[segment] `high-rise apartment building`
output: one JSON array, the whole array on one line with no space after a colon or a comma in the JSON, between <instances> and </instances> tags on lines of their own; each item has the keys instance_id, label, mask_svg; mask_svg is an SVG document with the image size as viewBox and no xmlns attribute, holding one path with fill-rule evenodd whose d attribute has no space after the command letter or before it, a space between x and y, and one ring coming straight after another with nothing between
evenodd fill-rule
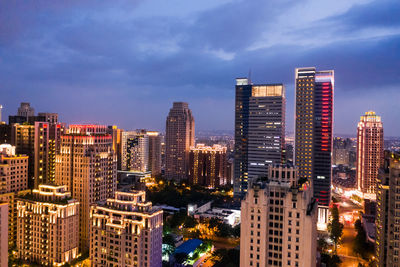
<instances>
[{"instance_id":1,"label":"high-rise apartment building","mask_svg":"<svg viewBox=\"0 0 400 267\"><path fill-rule=\"evenodd\" d=\"M80 231L80 248L84 251L89 248L89 228L90 220L89 216L90 210L90 206L100 201L104 201L108 198L112 197L116 189L116 177L117 173L116 166L117 162L112 146L112 137L107 132L107 127L100 125L70 125L69 128L61 138L60 152L56 156L56 184L61 185L66 185L68 190L72 192L72 196L80 202Z\"/></svg>"},{"instance_id":2,"label":"high-rise apartment building","mask_svg":"<svg viewBox=\"0 0 400 267\"><path fill-rule=\"evenodd\" d=\"M383 167L379 173L376 194L377 211L376 222L376 244L375 242L376 252L377 266L384 267L399 266L400 264L400 214L400 153L385 152Z\"/></svg>"},{"instance_id":3,"label":"high-rise apartment building","mask_svg":"<svg viewBox=\"0 0 400 267\"><path fill-rule=\"evenodd\" d=\"M66 186L39 185L39 189L34 189L31 194L28 194L18 199L17 203L18 209L18 224L17 247L18 255L20 259L27 263L36 263L42 266L62 266L67 263L78 257L79 234L77 230L79 227L79 202L71 198L71 193L66 191Z\"/></svg>"},{"instance_id":4,"label":"high-rise apartment building","mask_svg":"<svg viewBox=\"0 0 400 267\"><path fill-rule=\"evenodd\" d=\"M166 160L165 175L167 179L181 180L186 178L187 164L187 159L190 147L194 146L195 138L195 125L194 118L191 111L188 106L188 103L180 102L174 102L172 107L169 112L166 122L166 134L165 139L166 149L165 154Z\"/></svg>"},{"instance_id":5,"label":"high-rise apartment building","mask_svg":"<svg viewBox=\"0 0 400 267\"><path fill-rule=\"evenodd\" d=\"M235 149L234 172L234 192L236 196L243 197L246 193L249 181L268 174L268 166L276 164L282 163L284 159L285 121L285 107L286 103L285 92L285 87L281 84L253 84L246 78L237 78L236 83L235 122Z\"/></svg>"},{"instance_id":6,"label":"high-rise apartment building","mask_svg":"<svg viewBox=\"0 0 400 267\"><path fill-rule=\"evenodd\" d=\"M162 210L152 207L152 202L146 202L145 195L145 191L134 191L132 192L116 192L115 197L108 199L106 205L94 205L91 209L91 223L90 236L91 240L90 257L93 266L141 266L162 267L162 239L163 219Z\"/></svg>"},{"instance_id":7,"label":"high-rise apartment building","mask_svg":"<svg viewBox=\"0 0 400 267\"><path fill-rule=\"evenodd\" d=\"M23 154L28 156L28 187L33 189L34 183L34 155L35 133L35 126L26 124L12 124L11 140L11 144L16 147L16 154Z\"/></svg>"},{"instance_id":8,"label":"high-rise apartment building","mask_svg":"<svg viewBox=\"0 0 400 267\"><path fill-rule=\"evenodd\" d=\"M269 168L268 180L259 179L251 181L249 189L241 205L240 267L257 266L261 267L274 266L294 266L305 267L316 266L317 214L317 203L313 198L312 182L308 181L298 184L297 169L290 165L276 165Z\"/></svg>"},{"instance_id":9,"label":"high-rise apartment building","mask_svg":"<svg viewBox=\"0 0 400 267\"><path fill-rule=\"evenodd\" d=\"M356 172L358 191L363 194L364 198L372 199L376 199L376 187L379 169L382 167L384 150L383 130L383 126L381 121L381 117L376 115L374 111L369 111L362 116L358 124L357 133L357 159Z\"/></svg>"},{"instance_id":10,"label":"high-rise apartment building","mask_svg":"<svg viewBox=\"0 0 400 267\"><path fill-rule=\"evenodd\" d=\"M65 130L65 125L61 123L53 122L35 122L34 151L34 178L35 188L38 188L38 184L49 183L55 183L55 163L56 155L60 149L61 136ZM54 121L54 119L50 119L50 121Z\"/></svg>"},{"instance_id":11,"label":"high-rise apartment building","mask_svg":"<svg viewBox=\"0 0 400 267\"><path fill-rule=\"evenodd\" d=\"M160 133L155 131L147 131L146 133L148 137L149 141L149 145L148 164L148 170L151 171L153 177L161 174L161 147L162 137Z\"/></svg>"},{"instance_id":12,"label":"high-rise apartment building","mask_svg":"<svg viewBox=\"0 0 400 267\"><path fill-rule=\"evenodd\" d=\"M57 123L58 123L58 113L39 112L37 116L42 118L42 121L54 124Z\"/></svg>"},{"instance_id":13,"label":"high-rise apartment building","mask_svg":"<svg viewBox=\"0 0 400 267\"><path fill-rule=\"evenodd\" d=\"M112 125L114 126L108 126L108 133L112 136L113 144L113 150L114 152L117 156L117 169L120 170L121 170L121 160L122 142L122 134L124 131L124 130L117 127L118 126Z\"/></svg>"},{"instance_id":14,"label":"high-rise apartment building","mask_svg":"<svg viewBox=\"0 0 400 267\"><path fill-rule=\"evenodd\" d=\"M8 203L6 202L1 202L0 200L0 267L8 267L8 216Z\"/></svg>"},{"instance_id":15,"label":"high-rise apartment building","mask_svg":"<svg viewBox=\"0 0 400 267\"><path fill-rule=\"evenodd\" d=\"M189 183L193 185L199 185L214 188L218 187L218 186L227 184L228 177L227 156L226 152L227 148L220 145L214 145L213 147L207 146L203 144L197 144L196 147L191 147L189 154L189 162L188 173Z\"/></svg>"},{"instance_id":16,"label":"high-rise apartment building","mask_svg":"<svg viewBox=\"0 0 400 267\"><path fill-rule=\"evenodd\" d=\"M17 192L28 189L28 156L24 155L17 155L15 152L15 147L8 144L2 144L0 147L0 194L4 193Z\"/></svg>"},{"instance_id":17,"label":"high-rise apartment building","mask_svg":"<svg viewBox=\"0 0 400 267\"><path fill-rule=\"evenodd\" d=\"M144 130L139 130L135 131L126 131L122 133L122 137L121 144L122 147L121 152L121 158L122 164L121 169L125 171L137 171L144 172L148 170L149 156L149 140L148 136Z\"/></svg>"},{"instance_id":18,"label":"high-rise apartment building","mask_svg":"<svg viewBox=\"0 0 400 267\"><path fill-rule=\"evenodd\" d=\"M332 151L333 109L334 83L334 70L322 71L318 71L313 67L309 68L296 68L295 73L296 99L295 108L295 164L299 169L299 174L300 178L313 179L314 197L318 200L319 210L318 220L322 229L325 227L328 221L329 206L331 197L331 185L332 161L331 157Z\"/></svg>"}]
</instances>

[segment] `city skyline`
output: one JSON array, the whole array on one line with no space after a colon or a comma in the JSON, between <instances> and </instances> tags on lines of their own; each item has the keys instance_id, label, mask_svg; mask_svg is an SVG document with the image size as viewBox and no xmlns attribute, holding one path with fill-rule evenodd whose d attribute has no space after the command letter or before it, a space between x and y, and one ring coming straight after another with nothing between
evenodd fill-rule
<instances>
[{"instance_id":1,"label":"city skyline","mask_svg":"<svg viewBox=\"0 0 400 267\"><path fill-rule=\"evenodd\" d=\"M288 132L293 132L294 68L315 66L319 69L334 69L336 73L335 112L335 134L354 134L359 114L372 109L382 116L386 136L399 136L400 125L389 123L396 120L396 101L400 96L397 89L400 82L397 72L400 52L398 51L399 25L394 18L400 7L397 1L337 1L323 4L316 1L309 1L302 6L283 3L248 3L227 0L187 4L176 1L171 4L172 8L158 1L128 3L120 0L112 9L108 3L93 5L76 1L65 3L50 3L46 1L34 4L5 3L0 13L1 30L0 37L0 78L2 82L3 118L16 113L19 102L29 101L36 110L58 112L65 123L97 122L101 124L116 124L124 129L145 128L164 131L164 119L172 101L185 101L191 105L199 130L217 129L233 131L234 113L234 78L248 75L249 70L254 83L283 83L287 91L286 123ZM251 15L257 19L238 23L236 15ZM261 16L269 10L274 10L273 15Z\"/></svg>"}]
</instances>

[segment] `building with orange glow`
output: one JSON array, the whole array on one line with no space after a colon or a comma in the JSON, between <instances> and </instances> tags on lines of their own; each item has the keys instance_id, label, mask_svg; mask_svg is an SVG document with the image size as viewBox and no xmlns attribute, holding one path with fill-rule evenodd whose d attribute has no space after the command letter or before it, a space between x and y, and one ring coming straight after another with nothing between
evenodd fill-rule
<instances>
[{"instance_id":1,"label":"building with orange glow","mask_svg":"<svg viewBox=\"0 0 400 267\"><path fill-rule=\"evenodd\" d=\"M109 198L104 205L96 205L92 206L90 216L91 225L90 230L90 259L93 266L141 266L162 267L162 243L163 213L161 209L152 207L152 202L146 202L145 191L141 191L121 192L117 191L114 198Z\"/></svg>"},{"instance_id":2,"label":"building with orange glow","mask_svg":"<svg viewBox=\"0 0 400 267\"><path fill-rule=\"evenodd\" d=\"M55 183L55 164L56 154L59 153L60 148L61 136L65 130L65 124L61 123L53 122L57 119L52 116L59 115L52 113L46 113L47 115L40 113L43 116L48 116L47 120L51 122L35 122L34 139L34 185L37 189L39 184L48 183Z\"/></svg>"},{"instance_id":3,"label":"building with orange glow","mask_svg":"<svg viewBox=\"0 0 400 267\"><path fill-rule=\"evenodd\" d=\"M226 154L227 148L220 145L214 145L213 147L207 146L203 144L197 144L196 147L191 147L190 150L188 160L189 160L188 175L189 183L193 185L199 185L214 188L226 184L228 179L227 156Z\"/></svg>"},{"instance_id":4,"label":"building with orange glow","mask_svg":"<svg viewBox=\"0 0 400 267\"><path fill-rule=\"evenodd\" d=\"M24 155L17 155L15 152L15 147L8 144L2 144L0 147L0 194L3 193L17 192L28 189L28 156Z\"/></svg>"},{"instance_id":5,"label":"building with orange glow","mask_svg":"<svg viewBox=\"0 0 400 267\"><path fill-rule=\"evenodd\" d=\"M384 148L383 127L381 117L372 111L367 111L360 119L357 129L357 155L356 174L358 191L363 194L364 198L372 199L376 199L376 188L379 169L382 167L383 161Z\"/></svg>"},{"instance_id":6,"label":"building with orange glow","mask_svg":"<svg viewBox=\"0 0 400 267\"><path fill-rule=\"evenodd\" d=\"M194 118L191 111L188 106L188 103L182 102L174 102L172 107L169 112L166 122L166 132L165 141L166 145L165 158L165 175L167 179L181 180L186 178L189 148L194 146L195 138L195 125Z\"/></svg>"},{"instance_id":7,"label":"building with orange glow","mask_svg":"<svg viewBox=\"0 0 400 267\"><path fill-rule=\"evenodd\" d=\"M332 159L333 134L333 108L334 86L334 70L318 71L313 67L308 68L297 68L295 71L296 100L295 105L295 148L294 163L299 169L299 177L313 180L314 196L318 201L319 210L318 215L319 229L326 229L329 217L329 208L331 196Z\"/></svg>"},{"instance_id":8,"label":"building with orange glow","mask_svg":"<svg viewBox=\"0 0 400 267\"><path fill-rule=\"evenodd\" d=\"M78 257L79 233L77 230L79 227L79 202L71 198L71 193L66 191L66 186L40 185L38 189L34 189L31 193L21 197L17 200L18 218L17 250L18 256L23 262L30 263L36 263L42 266L62 266L67 263Z\"/></svg>"},{"instance_id":9,"label":"building with orange glow","mask_svg":"<svg viewBox=\"0 0 400 267\"><path fill-rule=\"evenodd\" d=\"M89 228L90 220L89 216L90 210L90 206L100 201L104 201L113 196L116 188L117 169L116 171L117 159L112 146L113 144L111 135L107 133L107 127L100 125L70 125L65 135L61 136L61 142L60 151L56 158L56 185L67 185L67 190L72 192L72 196L80 202L80 231L80 247L83 252L89 249Z\"/></svg>"},{"instance_id":10,"label":"building with orange glow","mask_svg":"<svg viewBox=\"0 0 400 267\"><path fill-rule=\"evenodd\" d=\"M6 202L1 202L0 200L0 267L8 267L8 238L9 238L8 233L8 203Z\"/></svg>"}]
</instances>

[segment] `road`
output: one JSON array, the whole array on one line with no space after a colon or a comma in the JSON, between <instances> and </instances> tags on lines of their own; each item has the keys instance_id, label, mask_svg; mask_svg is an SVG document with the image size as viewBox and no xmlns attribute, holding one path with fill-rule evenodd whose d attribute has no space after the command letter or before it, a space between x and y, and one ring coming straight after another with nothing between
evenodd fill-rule
<instances>
[{"instance_id":1,"label":"road","mask_svg":"<svg viewBox=\"0 0 400 267\"><path fill-rule=\"evenodd\" d=\"M344 224L343 234L342 238L342 242L338 248L338 254L341 258L342 262L341 266L346 267L357 267L359 262L365 263L365 261L358 257L354 254L352 249L353 241L356 236L356 232L354 228L354 223L358 218L358 212L363 210L362 208L356 205L348 199L343 198L339 195L333 195L340 201L339 214L341 219Z\"/></svg>"}]
</instances>

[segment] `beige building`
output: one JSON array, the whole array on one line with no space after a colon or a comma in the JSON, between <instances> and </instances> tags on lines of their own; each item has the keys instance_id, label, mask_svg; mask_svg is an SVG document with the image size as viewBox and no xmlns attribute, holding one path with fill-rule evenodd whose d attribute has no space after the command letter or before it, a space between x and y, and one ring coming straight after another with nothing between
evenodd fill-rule
<instances>
[{"instance_id":1,"label":"beige building","mask_svg":"<svg viewBox=\"0 0 400 267\"><path fill-rule=\"evenodd\" d=\"M18 214L18 224L17 249L19 258L25 262L32 263L36 263L45 266L60 266L78 257L79 235L77 230L79 226L79 202L71 198L71 193L66 191L66 186L39 185L39 188L22 197L17 200Z\"/></svg>"},{"instance_id":2,"label":"beige building","mask_svg":"<svg viewBox=\"0 0 400 267\"><path fill-rule=\"evenodd\" d=\"M72 192L72 196L80 202L80 248L84 251L89 250L89 228L90 220L89 216L90 210L90 205L94 204L99 201L103 201L113 196L116 189L117 159L112 147L113 144L111 135L107 134L107 127L99 125L71 125L64 136L61 137L61 143L60 152L56 157L56 184L62 185L66 185L68 190Z\"/></svg>"},{"instance_id":3,"label":"beige building","mask_svg":"<svg viewBox=\"0 0 400 267\"><path fill-rule=\"evenodd\" d=\"M145 202L145 191L133 191L131 192L116 192L115 197L108 199L106 205L95 205L91 207L90 254L90 258L93 266L137 266L162 267L162 239L163 219L162 210L152 207L152 202Z\"/></svg>"},{"instance_id":4,"label":"beige building","mask_svg":"<svg viewBox=\"0 0 400 267\"><path fill-rule=\"evenodd\" d=\"M379 169L382 165L383 161L384 146L383 133L383 126L381 121L381 117L376 115L374 111L369 111L362 116L358 124L357 133L357 158L356 171L358 191L363 194L364 198L372 199L376 199L376 188Z\"/></svg>"},{"instance_id":5,"label":"beige building","mask_svg":"<svg viewBox=\"0 0 400 267\"><path fill-rule=\"evenodd\" d=\"M0 200L0 267L7 267L8 265L8 203L6 202L1 202Z\"/></svg>"},{"instance_id":6,"label":"beige building","mask_svg":"<svg viewBox=\"0 0 400 267\"><path fill-rule=\"evenodd\" d=\"M191 146L194 146L195 138L195 125L194 118L191 111L188 106L188 103L182 102L174 102L173 106L170 110L166 120L165 153L165 175L167 179L181 180L186 178L187 166L188 162L187 158Z\"/></svg>"},{"instance_id":7,"label":"beige building","mask_svg":"<svg viewBox=\"0 0 400 267\"><path fill-rule=\"evenodd\" d=\"M317 203L313 198L313 191L310 180L298 185L297 169L287 165L281 166L277 165L269 168L269 175L270 179L266 181L257 181L252 184L248 192L241 205L241 227L240 250L240 267L295 266L305 267L316 266L317 214Z\"/></svg>"},{"instance_id":8,"label":"beige building","mask_svg":"<svg viewBox=\"0 0 400 267\"><path fill-rule=\"evenodd\" d=\"M52 122L35 122L34 166L34 178L35 188L38 188L38 184L49 183L55 183L55 163L56 155L59 151L60 147L61 136L64 132L65 128L65 125L60 123L53 122L51 121L57 120L51 116L54 113L47 113L49 117L46 119Z\"/></svg>"},{"instance_id":9,"label":"beige building","mask_svg":"<svg viewBox=\"0 0 400 267\"><path fill-rule=\"evenodd\" d=\"M400 183L400 153L385 153L383 168L380 171L378 178L376 204L377 202L376 229L376 252L377 266L382 267L400 266Z\"/></svg>"},{"instance_id":10,"label":"beige building","mask_svg":"<svg viewBox=\"0 0 400 267\"><path fill-rule=\"evenodd\" d=\"M28 186L28 156L24 155L17 155L15 152L15 147L7 144L2 144L0 147L0 194L4 193L17 192L22 190L26 190Z\"/></svg>"},{"instance_id":11,"label":"beige building","mask_svg":"<svg viewBox=\"0 0 400 267\"><path fill-rule=\"evenodd\" d=\"M161 158L161 148L162 138L159 132L155 131L147 131L148 138L149 144L148 168L149 171L151 171L153 177L158 175L161 174L162 165Z\"/></svg>"}]
</instances>

